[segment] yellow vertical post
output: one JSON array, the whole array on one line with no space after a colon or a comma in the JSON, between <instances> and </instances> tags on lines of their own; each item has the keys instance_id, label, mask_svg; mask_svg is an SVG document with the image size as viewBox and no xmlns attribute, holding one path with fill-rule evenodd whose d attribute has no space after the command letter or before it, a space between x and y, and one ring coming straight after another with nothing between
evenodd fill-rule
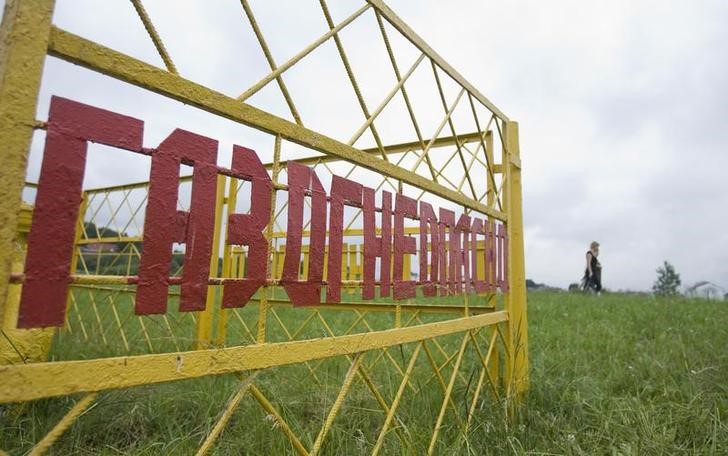
<instances>
[{"instance_id":1,"label":"yellow vertical post","mask_svg":"<svg viewBox=\"0 0 728 456\"><path fill-rule=\"evenodd\" d=\"M485 140L485 149L486 161L491 168L490 171L493 177L486 175L486 203L488 207L493 208L496 198L496 191L497 191L494 180L495 173L493 145L493 137L492 130L490 130L486 133ZM490 272L486 267L484 256L479 255L479 259L483 259L483 270L486 278ZM496 303L496 296L494 294L489 297L488 304L494 306ZM483 250L488 247L484 241L483 243Z\"/></svg>"},{"instance_id":2,"label":"yellow vertical post","mask_svg":"<svg viewBox=\"0 0 728 456\"><path fill-rule=\"evenodd\" d=\"M47 49L54 5L54 0L9 0L6 5L0 32L0 137L2 141L3 164L0 168L0 307L2 312L7 297L9 281L13 259L14 241L16 237L28 156L35 120L36 106L44 62Z\"/></svg>"},{"instance_id":3,"label":"yellow vertical post","mask_svg":"<svg viewBox=\"0 0 728 456\"><path fill-rule=\"evenodd\" d=\"M341 267L340 271L342 272L343 279L346 280L349 278L348 273L349 268L348 267L348 260L349 260L348 256L349 244L347 243L343 243L341 251Z\"/></svg>"},{"instance_id":4,"label":"yellow vertical post","mask_svg":"<svg viewBox=\"0 0 728 456\"><path fill-rule=\"evenodd\" d=\"M489 208L494 208L496 200L495 170L493 134L493 130L488 130L486 134L484 143L485 145L484 153L486 154L486 163L491 167L489 175L486 175L486 186L487 190L486 197L486 203ZM500 379L500 360L497 350L489 363L489 368L490 378L495 379ZM490 272L486 270L485 257L479 253L478 255L479 267L482 260L482 267L484 274L484 278ZM488 297L488 305L496 307L496 294L494 293ZM497 330L496 326L492 326L491 331L495 334ZM486 243L483 241L483 249L487 248Z\"/></svg>"},{"instance_id":5,"label":"yellow vertical post","mask_svg":"<svg viewBox=\"0 0 728 456\"><path fill-rule=\"evenodd\" d=\"M411 261L412 255L408 254L404 255L403 262L403 280L410 280L411 278Z\"/></svg>"},{"instance_id":6,"label":"yellow vertical post","mask_svg":"<svg viewBox=\"0 0 728 456\"><path fill-rule=\"evenodd\" d=\"M309 245L303 245L301 250L303 257L300 267L303 281L308 279L309 257ZM327 274L328 254L328 248L325 249L324 274L324 279L328 278Z\"/></svg>"},{"instance_id":7,"label":"yellow vertical post","mask_svg":"<svg viewBox=\"0 0 728 456\"><path fill-rule=\"evenodd\" d=\"M276 252L277 258L278 256L277 266L275 270L275 274L274 278L280 280L282 276L282 273L284 264L285 244L279 246Z\"/></svg>"},{"instance_id":8,"label":"yellow vertical post","mask_svg":"<svg viewBox=\"0 0 728 456\"><path fill-rule=\"evenodd\" d=\"M506 373L506 385L508 393L518 400L528 388L528 344L527 321L527 298L525 282L524 246L523 229L521 177L521 166L517 122L509 121L504 123L503 131L505 146L503 167L506 173L506 193L505 197L508 217L507 232L509 240L508 245L508 270L509 290L506 296L506 310L509 316L507 327L507 339L510 355L507 360Z\"/></svg>"},{"instance_id":9,"label":"yellow vertical post","mask_svg":"<svg viewBox=\"0 0 728 456\"><path fill-rule=\"evenodd\" d=\"M232 245L227 242L227 231L225 228L224 239L222 265L222 278L236 277L236 273L234 272L236 259L235 256L235 250ZM225 180L228 184L228 188L226 197L223 190L223 204L227 209L227 215L236 211L238 189L239 185L239 179L230 177ZM218 316L216 337L214 342L218 345L224 345L226 336L227 321L229 310L220 308ZM221 285L218 290L223 290Z\"/></svg>"},{"instance_id":10,"label":"yellow vertical post","mask_svg":"<svg viewBox=\"0 0 728 456\"><path fill-rule=\"evenodd\" d=\"M6 301L0 307L0 314L3 318L0 323L3 335L0 339L0 365L15 364L20 364L28 362L38 362L46 360L47 356L56 328L32 329L16 329L21 290L21 284L13 284L9 286ZM18 223L18 230L11 252L12 262L11 273L22 273L24 266L25 255L27 250L27 236L31 225L32 209L29 205L23 204L21 208Z\"/></svg>"},{"instance_id":11,"label":"yellow vertical post","mask_svg":"<svg viewBox=\"0 0 728 456\"><path fill-rule=\"evenodd\" d=\"M89 200L88 193L84 191L78 215L75 236L74 249L71 261L71 274L76 274L81 253L81 250L79 244L80 240L86 237L85 216Z\"/></svg>"},{"instance_id":12,"label":"yellow vertical post","mask_svg":"<svg viewBox=\"0 0 728 456\"><path fill-rule=\"evenodd\" d=\"M266 262L265 266L266 270L266 278L271 279L271 272L269 262L273 247L273 228L276 211L277 199L277 188L279 184L279 176L281 168L280 159L282 143L282 137L277 134L274 144L274 150L272 174L272 179L273 187L270 197L270 209L269 222L266 228L265 236L267 243ZM269 299L272 295L272 288L265 284L261 291L261 295L257 328L256 342L260 344L266 342L267 314L269 306Z\"/></svg>"},{"instance_id":13,"label":"yellow vertical post","mask_svg":"<svg viewBox=\"0 0 728 456\"><path fill-rule=\"evenodd\" d=\"M200 312L197 321L197 349L202 349L209 348L212 343L213 336L212 332L214 315L218 306L216 304L216 298L217 290L221 286L208 286L207 290L206 305L205 310ZM225 190L225 176L219 175L217 179L215 210L215 217L212 252L210 260L210 277L217 277L219 272L220 242L221 231Z\"/></svg>"}]
</instances>

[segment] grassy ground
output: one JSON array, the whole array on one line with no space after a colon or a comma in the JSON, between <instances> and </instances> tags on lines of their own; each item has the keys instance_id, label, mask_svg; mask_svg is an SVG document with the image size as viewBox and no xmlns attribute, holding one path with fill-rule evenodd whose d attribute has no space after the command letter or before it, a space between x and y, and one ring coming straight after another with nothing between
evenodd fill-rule
<instances>
[{"instance_id":1,"label":"grassy ground","mask_svg":"<svg viewBox=\"0 0 728 456\"><path fill-rule=\"evenodd\" d=\"M724 303L689 300L661 301L637 296L607 295L600 297L585 297L577 295L531 294L529 298L532 372L532 388L519 425L510 431L500 430L495 432L498 436L490 441L494 453L510 448L514 452L536 452L569 454L728 454L728 305Z\"/></svg>"},{"instance_id":2,"label":"grassy ground","mask_svg":"<svg viewBox=\"0 0 728 456\"><path fill-rule=\"evenodd\" d=\"M728 304L685 300L661 301L638 296L606 295L600 297L566 294L536 293L529 295L531 387L518 421L509 425L503 414L505 404L487 398L479 405L472 429L464 436L458 430L456 414L464 417L464 400L472 394L471 376L476 366L466 363L463 367L464 379L453 392L458 408L447 415L438 454L728 454ZM54 447L53 454L190 454L201 444L239 381L231 375L102 394L98 404L79 420ZM315 385L305 366L294 366L259 375L257 384L268 397L274 398L284 417L299 433L305 446L310 447L348 369L348 361L342 358L323 363L316 371L322 382ZM428 367L421 358L414 385L419 391L406 391L398 416L402 422L387 437L383 454L421 454L426 450L442 397L440 386L428 380ZM384 414L360 381L352 389L327 440L323 454L368 454L374 444ZM268 415L248 396L242 403L214 450L216 454L290 454L291 447ZM0 448L21 455L50 428L71 405L72 399L39 400L22 408L8 407L0 410ZM389 399L398 386L399 377L387 375L385 359L371 373L383 395ZM412 345L390 352L402 367L412 350ZM458 338L440 340L450 353L460 344Z\"/></svg>"}]
</instances>

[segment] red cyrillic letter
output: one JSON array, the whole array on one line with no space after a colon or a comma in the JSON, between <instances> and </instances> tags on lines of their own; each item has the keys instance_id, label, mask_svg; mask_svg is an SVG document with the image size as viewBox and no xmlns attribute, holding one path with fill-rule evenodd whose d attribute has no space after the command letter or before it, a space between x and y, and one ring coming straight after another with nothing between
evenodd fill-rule
<instances>
[{"instance_id":1,"label":"red cyrillic letter","mask_svg":"<svg viewBox=\"0 0 728 456\"><path fill-rule=\"evenodd\" d=\"M177 128L153 151L141 257L135 311L137 315L160 314L167 312L169 277L173 242L186 243L186 250L182 275L180 311L195 311L204 310L209 276L209 268L214 226L217 166L217 141ZM189 212L177 211L180 166L182 162L193 167L191 203Z\"/></svg>"},{"instance_id":2,"label":"red cyrillic letter","mask_svg":"<svg viewBox=\"0 0 728 456\"><path fill-rule=\"evenodd\" d=\"M287 239L285 253L284 266L281 283L294 306L315 305L320 304L326 234L326 194L316 174L311 168L290 161L287 168L288 174L288 208ZM306 281L298 281L301 256L304 196L307 191L312 192L311 228L308 277Z\"/></svg>"},{"instance_id":3,"label":"red cyrillic letter","mask_svg":"<svg viewBox=\"0 0 728 456\"><path fill-rule=\"evenodd\" d=\"M431 204L420 200L420 256L419 260L420 268L419 274L421 282L423 285L423 295L429 297L437 295L437 284L438 278L440 245L438 221ZM427 235L428 229L428 225L430 234L429 249ZM428 259L428 249L430 254Z\"/></svg>"},{"instance_id":4,"label":"red cyrillic letter","mask_svg":"<svg viewBox=\"0 0 728 456\"><path fill-rule=\"evenodd\" d=\"M454 216L454 212L440 207L439 212L440 242L440 252L439 256L440 266L440 296L444 296L450 294L454 294L454 286L456 257L453 253L455 242L454 229L455 225ZM447 227L448 237L446 237L446 229ZM449 238L449 243L445 241Z\"/></svg>"},{"instance_id":5,"label":"red cyrillic letter","mask_svg":"<svg viewBox=\"0 0 728 456\"><path fill-rule=\"evenodd\" d=\"M363 195L364 257L362 299L375 299L375 274L377 257L381 257L380 284L380 297L390 297L391 289L390 284L392 275L391 270L392 230L391 224L392 210L392 202L391 193L383 190L382 197L381 237L376 237L376 220L374 196L374 189L363 187Z\"/></svg>"},{"instance_id":6,"label":"red cyrillic letter","mask_svg":"<svg viewBox=\"0 0 728 456\"><path fill-rule=\"evenodd\" d=\"M497 278L497 285L503 293L507 293L509 288L508 283L507 269L508 265L508 242L506 226L500 223L497 227L498 251L498 262L497 269L499 272Z\"/></svg>"},{"instance_id":7,"label":"red cyrillic letter","mask_svg":"<svg viewBox=\"0 0 728 456\"><path fill-rule=\"evenodd\" d=\"M478 270L478 235L485 235L485 226L482 219L478 218L475 218L471 227L471 243L470 247L471 265L471 274L476 293L485 293L489 291L486 278L487 276L487 262L484 261L482 280ZM482 241L484 252L486 248L486 241Z\"/></svg>"},{"instance_id":8,"label":"red cyrillic letter","mask_svg":"<svg viewBox=\"0 0 728 456\"><path fill-rule=\"evenodd\" d=\"M267 278L268 260L268 243L262 232L269 223L271 208L271 193L273 189L272 182L267 172L256 153L250 149L235 145L233 149L232 166L232 172L237 178L252 181L250 208L249 214L230 214L228 218L228 231L227 244L248 246L245 273L245 279L227 279L223 285L222 308L243 307L260 287L265 284Z\"/></svg>"},{"instance_id":9,"label":"red cyrillic letter","mask_svg":"<svg viewBox=\"0 0 728 456\"><path fill-rule=\"evenodd\" d=\"M456 262L455 266L456 272L454 279L455 293L462 294L463 290L463 281L466 293L472 293L472 288L470 266L468 259L469 247L471 217L463 213L459 219L453 232L455 241L455 258Z\"/></svg>"},{"instance_id":10,"label":"red cyrillic letter","mask_svg":"<svg viewBox=\"0 0 728 456\"><path fill-rule=\"evenodd\" d=\"M417 201L401 194L396 194L394 238L394 299L396 300L412 298L416 296L416 282L411 280L403 281L403 274L404 256L407 254L416 254L416 243L415 238L409 236L405 236L404 229L404 217L413 218L417 217Z\"/></svg>"},{"instance_id":11,"label":"red cyrillic letter","mask_svg":"<svg viewBox=\"0 0 728 456\"><path fill-rule=\"evenodd\" d=\"M28 237L28 249L25 267L25 278L20 301L18 327L25 328L60 326L64 325L67 295L79 208L82 198L82 188L87 152L87 140L132 151L138 152L142 149L143 121L55 96L51 100L44 153L32 221L32 227Z\"/></svg>"},{"instance_id":12,"label":"red cyrillic letter","mask_svg":"<svg viewBox=\"0 0 728 456\"><path fill-rule=\"evenodd\" d=\"M327 291L326 298L327 302L336 303L341 302L341 278L343 231L344 204L356 207L362 207L362 185L338 176L332 176L329 230L329 247L327 281Z\"/></svg>"},{"instance_id":13,"label":"red cyrillic letter","mask_svg":"<svg viewBox=\"0 0 728 456\"><path fill-rule=\"evenodd\" d=\"M496 270L495 239L495 226L494 222L490 220L486 220L485 225L485 248L484 252L485 260L485 268L487 288L489 292L493 292L496 290L497 282L496 276L497 274Z\"/></svg>"}]
</instances>

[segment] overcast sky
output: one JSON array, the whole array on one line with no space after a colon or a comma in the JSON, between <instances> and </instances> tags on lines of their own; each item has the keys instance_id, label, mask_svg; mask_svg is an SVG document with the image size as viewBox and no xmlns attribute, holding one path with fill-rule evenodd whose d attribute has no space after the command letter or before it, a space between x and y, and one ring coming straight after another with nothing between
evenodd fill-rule
<instances>
[{"instance_id":1,"label":"overcast sky","mask_svg":"<svg viewBox=\"0 0 728 456\"><path fill-rule=\"evenodd\" d=\"M402 16L513 119L519 120L524 168L524 204L527 276L562 287L578 277L584 252L592 239L600 241L606 288L649 289L654 280L656 267L665 259L674 264L686 285L704 279L728 287L728 214L726 210L728 158L728 5L725 1L603 1L429 2L422 11L409 10L397 3ZM441 24L457 25L456 31Z\"/></svg>"},{"instance_id":2,"label":"overcast sky","mask_svg":"<svg viewBox=\"0 0 728 456\"><path fill-rule=\"evenodd\" d=\"M662 260L673 262L686 285L706 279L728 288L728 216L726 209L728 154L728 44L728 4L724 1L508 1L411 2L392 0L388 4L444 58L520 126L523 173L527 277L563 288L580 278L589 241L601 242L604 286L611 289L649 290ZM266 74L267 67L238 1L148 1L144 2L182 76L236 96ZM177 126L221 140L221 152L234 143L256 148L265 160L273 142L269 136L164 99L51 58L47 62L38 116L45 119L50 94L59 94L147 120L145 145L155 145ZM333 44L329 43L284 76L306 125L346 142L363 120ZM62 27L159 66L163 66L128 1L59 0L54 22ZM316 1L250 2L279 65L328 29ZM371 112L395 83L370 11L341 35ZM146 179L149 159L126 154L89 161L87 185ZM444 114L437 98L425 101L416 94L430 66L422 64L408 83L427 139ZM376 123L387 143L417 139L400 105ZM249 101L290 119L274 82ZM419 54L391 35L403 73ZM361 6L356 2L328 1L336 23ZM36 177L42 141L34 142L28 178ZM357 145L367 146L372 140L365 135ZM298 153L293 145L287 144L289 155Z\"/></svg>"}]
</instances>

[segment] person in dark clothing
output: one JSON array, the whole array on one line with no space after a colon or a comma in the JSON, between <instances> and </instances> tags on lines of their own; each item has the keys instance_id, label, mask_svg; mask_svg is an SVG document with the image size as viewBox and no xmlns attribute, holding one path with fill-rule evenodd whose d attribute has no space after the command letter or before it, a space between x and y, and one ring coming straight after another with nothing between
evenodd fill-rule
<instances>
[{"instance_id":1,"label":"person in dark clothing","mask_svg":"<svg viewBox=\"0 0 728 456\"><path fill-rule=\"evenodd\" d=\"M599 242L594 241L590 244L590 248L586 253L586 267L583 280L584 285L583 287L584 291L592 291L599 294L602 289L601 276L601 271L602 267L598 260L599 250Z\"/></svg>"}]
</instances>

